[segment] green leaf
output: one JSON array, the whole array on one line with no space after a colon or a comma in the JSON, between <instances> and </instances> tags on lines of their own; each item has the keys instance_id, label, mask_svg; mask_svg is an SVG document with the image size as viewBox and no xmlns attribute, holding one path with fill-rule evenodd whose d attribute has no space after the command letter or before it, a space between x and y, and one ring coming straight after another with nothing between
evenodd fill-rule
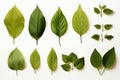
<instances>
[{"instance_id":1,"label":"green leaf","mask_svg":"<svg viewBox=\"0 0 120 80\"><path fill-rule=\"evenodd\" d=\"M101 25L97 24L95 25L94 25L96 29L101 29Z\"/></svg>"},{"instance_id":2,"label":"green leaf","mask_svg":"<svg viewBox=\"0 0 120 80\"><path fill-rule=\"evenodd\" d=\"M36 74L36 70L40 67L40 56L37 50L35 49L32 53L30 57L30 62L32 67L35 71Z\"/></svg>"},{"instance_id":3,"label":"green leaf","mask_svg":"<svg viewBox=\"0 0 120 80\"><path fill-rule=\"evenodd\" d=\"M39 38L43 35L46 25L45 17L43 15L41 11L37 5L36 8L32 13L30 17L29 26L29 32L32 37L36 40L36 44L38 44L38 42Z\"/></svg>"},{"instance_id":4,"label":"green leaf","mask_svg":"<svg viewBox=\"0 0 120 80\"><path fill-rule=\"evenodd\" d=\"M54 49L52 48L47 58L47 60L48 66L52 73L54 72L52 71L55 71L57 69L58 63L57 55Z\"/></svg>"},{"instance_id":5,"label":"green leaf","mask_svg":"<svg viewBox=\"0 0 120 80\"><path fill-rule=\"evenodd\" d=\"M71 62L71 58L68 56L64 54L62 54L62 59L64 63L67 63Z\"/></svg>"},{"instance_id":6,"label":"green leaf","mask_svg":"<svg viewBox=\"0 0 120 80\"><path fill-rule=\"evenodd\" d=\"M109 15L113 14L113 10L109 9L110 8L106 8L102 11L107 15Z\"/></svg>"},{"instance_id":7,"label":"green leaf","mask_svg":"<svg viewBox=\"0 0 120 80\"><path fill-rule=\"evenodd\" d=\"M66 71L70 71L71 70L71 66L68 64L65 64L61 65L62 69Z\"/></svg>"},{"instance_id":8,"label":"green leaf","mask_svg":"<svg viewBox=\"0 0 120 80\"><path fill-rule=\"evenodd\" d=\"M72 52L69 56L70 58L70 62L74 63L77 59L77 55L76 54Z\"/></svg>"},{"instance_id":9,"label":"green leaf","mask_svg":"<svg viewBox=\"0 0 120 80\"><path fill-rule=\"evenodd\" d=\"M103 4L102 9L105 9L106 7L106 5L104 5Z\"/></svg>"},{"instance_id":10,"label":"green leaf","mask_svg":"<svg viewBox=\"0 0 120 80\"><path fill-rule=\"evenodd\" d=\"M100 53L95 49L94 50L92 53L91 58L90 56L90 61L93 67L98 68L101 66L102 60Z\"/></svg>"},{"instance_id":11,"label":"green leaf","mask_svg":"<svg viewBox=\"0 0 120 80\"><path fill-rule=\"evenodd\" d=\"M74 62L74 66L78 69L82 69L84 66L85 62L84 61L84 57L77 59L75 63Z\"/></svg>"},{"instance_id":12,"label":"green leaf","mask_svg":"<svg viewBox=\"0 0 120 80\"><path fill-rule=\"evenodd\" d=\"M110 40L114 38L112 35L105 35L104 37L108 40Z\"/></svg>"},{"instance_id":13,"label":"green leaf","mask_svg":"<svg viewBox=\"0 0 120 80\"><path fill-rule=\"evenodd\" d=\"M24 27L24 20L25 22L24 17L20 11L15 5L7 14L5 17L4 22L5 25L7 29L9 34L13 39L13 45L15 42L15 38L19 36L21 33Z\"/></svg>"},{"instance_id":14,"label":"green leaf","mask_svg":"<svg viewBox=\"0 0 120 80\"><path fill-rule=\"evenodd\" d=\"M112 24L105 24L104 26L105 30L110 30L112 28Z\"/></svg>"},{"instance_id":15,"label":"green leaf","mask_svg":"<svg viewBox=\"0 0 120 80\"><path fill-rule=\"evenodd\" d=\"M77 10L75 12L72 18L72 24L74 31L80 35L80 37L87 32L89 28L89 24L88 19L85 13L82 9L80 5L79 5ZM80 38L81 39L81 43L82 43L82 39Z\"/></svg>"},{"instance_id":16,"label":"green leaf","mask_svg":"<svg viewBox=\"0 0 120 80\"><path fill-rule=\"evenodd\" d=\"M92 38L98 41L100 38L101 37L97 34L95 34L90 38Z\"/></svg>"},{"instance_id":17,"label":"green leaf","mask_svg":"<svg viewBox=\"0 0 120 80\"><path fill-rule=\"evenodd\" d=\"M65 33L67 29L67 21L65 17L60 8L58 8L58 9L52 18L51 23L51 29L53 33L59 37L59 45L61 46L60 40L61 36L63 36Z\"/></svg>"},{"instance_id":18,"label":"green leaf","mask_svg":"<svg viewBox=\"0 0 120 80\"><path fill-rule=\"evenodd\" d=\"M16 48L9 54L8 61L8 65L10 69L15 70L16 70L16 75L18 75L17 72L19 70L23 70L25 67L25 61L23 56L21 52Z\"/></svg>"},{"instance_id":19,"label":"green leaf","mask_svg":"<svg viewBox=\"0 0 120 80\"><path fill-rule=\"evenodd\" d=\"M96 14L100 14L100 10L98 8L94 7L94 11Z\"/></svg>"},{"instance_id":20,"label":"green leaf","mask_svg":"<svg viewBox=\"0 0 120 80\"><path fill-rule=\"evenodd\" d=\"M113 66L115 63L115 58L116 60L115 53L115 48L114 47L112 48L107 52L105 54L103 57L103 64L105 68L109 68Z\"/></svg>"}]
</instances>

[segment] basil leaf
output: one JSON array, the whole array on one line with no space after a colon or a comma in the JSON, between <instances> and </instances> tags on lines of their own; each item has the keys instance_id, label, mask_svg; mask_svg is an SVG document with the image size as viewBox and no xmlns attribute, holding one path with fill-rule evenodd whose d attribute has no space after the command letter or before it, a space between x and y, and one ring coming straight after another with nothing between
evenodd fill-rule
<instances>
[{"instance_id":1,"label":"basil leaf","mask_svg":"<svg viewBox=\"0 0 120 80\"><path fill-rule=\"evenodd\" d=\"M68 64L65 64L61 65L62 69L66 71L70 71L71 70L71 66Z\"/></svg>"},{"instance_id":2,"label":"basil leaf","mask_svg":"<svg viewBox=\"0 0 120 80\"><path fill-rule=\"evenodd\" d=\"M92 38L98 41L99 39L100 41L100 36L98 34L94 34L91 38Z\"/></svg>"},{"instance_id":3,"label":"basil leaf","mask_svg":"<svg viewBox=\"0 0 120 80\"><path fill-rule=\"evenodd\" d=\"M90 56L90 61L93 67L98 68L101 66L102 60L100 53L95 49L94 50L92 53L91 58Z\"/></svg>"},{"instance_id":4,"label":"basil leaf","mask_svg":"<svg viewBox=\"0 0 120 80\"><path fill-rule=\"evenodd\" d=\"M43 34L45 29L46 23L45 18L42 13L38 6L36 6L36 8L32 13L30 17L29 26L29 32L31 36L35 39L36 39L36 44L38 44L39 37L40 38Z\"/></svg>"},{"instance_id":5,"label":"basil leaf","mask_svg":"<svg viewBox=\"0 0 120 80\"><path fill-rule=\"evenodd\" d=\"M113 14L113 10L109 9L110 8L106 8L102 11L107 15L109 15Z\"/></svg>"},{"instance_id":6,"label":"basil leaf","mask_svg":"<svg viewBox=\"0 0 120 80\"><path fill-rule=\"evenodd\" d=\"M13 39L13 45L15 42L15 38L19 36L21 33L24 27L24 20L25 22L23 14L21 13L19 9L15 6L10 10L9 11L5 17L4 22L5 25L7 29L9 34Z\"/></svg>"},{"instance_id":7,"label":"basil leaf","mask_svg":"<svg viewBox=\"0 0 120 80\"><path fill-rule=\"evenodd\" d=\"M70 58L70 62L74 63L77 59L77 55L76 54L72 52L69 56Z\"/></svg>"},{"instance_id":8,"label":"basil leaf","mask_svg":"<svg viewBox=\"0 0 120 80\"><path fill-rule=\"evenodd\" d=\"M75 69L82 69L84 66L85 62L84 61L84 57L77 59L75 63L74 62L74 66L77 68Z\"/></svg>"},{"instance_id":9,"label":"basil leaf","mask_svg":"<svg viewBox=\"0 0 120 80\"><path fill-rule=\"evenodd\" d=\"M107 35L103 36L108 40L112 40L110 39L115 38L111 35Z\"/></svg>"},{"instance_id":10,"label":"basil leaf","mask_svg":"<svg viewBox=\"0 0 120 80\"><path fill-rule=\"evenodd\" d=\"M35 49L32 53L30 57L30 61L31 65L35 72L36 74L36 70L40 67L40 56L37 50Z\"/></svg>"},{"instance_id":11,"label":"basil leaf","mask_svg":"<svg viewBox=\"0 0 120 80\"><path fill-rule=\"evenodd\" d=\"M113 66L115 63L115 58L116 60L115 53L115 48L114 47L112 48L107 52L105 54L103 57L103 64L105 68L109 68Z\"/></svg>"},{"instance_id":12,"label":"basil leaf","mask_svg":"<svg viewBox=\"0 0 120 80\"><path fill-rule=\"evenodd\" d=\"M19 70L23 70L25 67L25 61L23 56L21 52L16 48L9 54L8 61L8 65L10 69L15 70L16 70L16 75L18 75L17 71Z\"/></svg>"},{"instance_id":13,"label":"basil leaf","mask_svg":"<svg viewBox=\"0 0 120 80\"><path fill-rule=\"evenodd\" d=\"M71 59L69 56L62 54L62 59L64 63L68 63L72 60Z\"/></svg>"},{"instance_id":14,"label":"basil leaf","mask_svg":"<svg viewBox=\"0 0 120 80\"><path fill-rule=\"evenodd\" d=\"M94 11L96 14L100 14L100 10L98 8L94 7Z\"/></svg>"},{"instance_id":15,"label":"basil leaf","mask_svg":"<svg viewBox=\"0 0 120 80\"><path fill-rule=\"evenodd\" d=\"M65 17L60 8L58 8L58 9L52 18L51 23L51 29L53 33L59 37L59 45L61 46L60 40L61 36L63 36L65 33L67 29L67 21Z\"/></svg>"},{"instance_id":16,"label":"basil leaf","mask_svg":"<svg viewBox=\"0 0 120 80\"><path fill-rule=\"evenodd\" d=\"M96 29L101 29L101 25L97 24L95 25L94 25Z\"/></svg>"},{"instance_id":17,"label":"basil leaf","mask_svg":"<svg viewBox=\"0 0 120 80\"><path fill-rule=\"evenodd\" d=\"M110 30L112 27L112 25L110 24L105 24L104 26L105 30Z\"/></svg>"},{"instance_id":18,"label":"basil leaf","mask_svg":"<svg viewBox=\"0 0 120 80\"><path fill-rule=\"evenodd\" d=\"M54 49L52 48L47 58L47 60L48 66L51 71L51 73L52 75L54 70L55 71L57 69L58 63L57 55Z\"/></svg>"},{"instance_id":19,"label":"basil leaf","mask_svg":"<svg viewBox=\"0 0 120 80\"><path fill-rule=\"evenodd\" d=\"M72 18L72 24L74 31L80 35L80 40L82 44L82 41L81 36L87 32L89 28L89 24L88 19L85 13L82 9L80 5L79 5L77 10L75 12Z\"/></svg>"}]
</instances>

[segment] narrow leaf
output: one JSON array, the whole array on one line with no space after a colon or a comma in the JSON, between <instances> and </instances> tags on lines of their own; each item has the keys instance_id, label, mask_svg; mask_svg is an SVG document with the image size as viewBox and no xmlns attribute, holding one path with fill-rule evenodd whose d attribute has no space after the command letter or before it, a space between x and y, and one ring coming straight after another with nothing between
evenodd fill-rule
<instances>
[{"instance_id":1,"label":"narrow leaf","mask_svg":"<svg viewBox=\"0 0 120 80\"><path fill-rule=\"evenodd\" d=\"M13 39L13 45L15 42L15 38L19 36L21 33L24 27L24 20L25 22L24 17L20 11L15 5L7 14L5 17L4 22L5 25L7 29L9 34Z\"/></svg>"},{"instance_id":2,"label":"narrow leaf","mask_svg":"<svg viewBox=\"0 0 120 80\"><path fill-rule=\"evenodd\" d=\"M77 55L76 54L72 52L69 56L70 58L70 60L73 64L77 59Z\"/></svg>"},{"instance_id":3,"label":"narrow leaf","mask_svg":"<svg viewBox=\"0 0 120 80\"><path fill-rule=\"evenodd\" d=\"M110 30L112 27L112 25L110 24L105 24L104 26L105 30Z\"/></svg>"},{"instance_id":4,"label":"narrow leaf","mask_svg":"<svg viewBox=\"0 0 120 80\"><path fill-rule=\"evenodd\" d=\"M102 11L107 15L109 15L113 14L113 10L109 9L110 8L106 8Z\"/></svg>"},{"instance_id":5,"label":"narrow leaf","mask_svg":"<svg viewBox=\"0 0 120 80\"><path fill-rule=\"evenodd\" d=\"M23 70L25 67L25 61L23 56L21 52L16 48L17 49L15 49L9 54L8 61L8 65L10 69L15 70L16 70L16 76L17 74L18 69L19 70Z\"/></svg>"},{"instance_id":6,"label":"narrow leaf","mask_svg":"<svg viewBox=\"0 0 120 80\"><path fill-rule=\"evenodd\" d=\"M103 57L103 64L105 68L109 68L113 66L115 63L115 57L116 59L115 54L115 48L114 47L112 48L107 52L105 54Z\"/></svg>"},{"instance_id":7,"label":"narrow leaf","mask_svg":"<svg viewBox=\"0 0 120 80\"><path fill-rule=\"evenodd\" d=\"M100 10L98 8L94 7L94 11L96 14L100 14Z\"/></svg>"},{"instance_id":8,"label":"narrow leaf","mask_svg":"<svg viewBox=\"0 0 120 80\"><path fill-rule=\"evenodd\" d=\"M85 63L84 58L84 57L77 59L75 63L74 62L74 66L77 68L75 69L82 69L83 68Z\"/></svg>"},{"instance_id":9,"label":"narrow leaf","mask_svg":"<svg viewBox=\"0 0 120 80\"><path fill-rule=\"evenodd\" d=\"M72 18L72 24L74 31L80 35L80 37L87 32L89 28L89 24L88 19L85 13L82 9L80 5L79 5L77 10L75 12ZM82 39L80 38L81 39L81 43L82 43Z\"/></svg>"},{"instance_id":10,"label":"narrow leaf","mask_svg":"<svg viewBox=\"0 0 120 80\"><path fill-rule=\"evenodd\" d=\"M36 44L38 44L39 37L40 38L43 34L45 29L46 23L45 18L42 13L40 9L39 9L37 5L36 8L32 13L30 17L29 26L29 32L32 37L36 40Z\"/></svg>"},{"instance_id":11,"label":"narrow leaf","mask_svg":"<svg viewBox=\"0 0 120 80\"><path fill-rule=\"evenodd\" d=\"M112 35L105 35L104 37L108 40L110 40L114 38Z\"/></svg>"},{"instance_id":12,"label":"narrow leaf","mask_svg":"<svg viewBox=\"0 0 120 80\"><path fill-rule=\"evenodd\" d=\"M36 74L36 70L40 67L40 56L37 50L35 49L32 53L30 57L30 61L31 65L35 72Z\"/></svg>"},{"instance_id":13,"label":"narrow leaf","mask_svg":"<svg viewBox=\"0 0 120 80\"><path fill-rule=\"evenodd\" d=\"M92 53L91 58L90 56L90 61L93 67L98 68L101 66L102 60L100 53L95 49L94 50Z\"/></svg>"},{"instance_id":14,"label":"narrow leaf","mask_svg":"<svg viewBox=\"0 0 120 80\"><path fill-rule=\"evenodd\" d=\"M54 72L52 71L55 71L57 69L58 63L57 55L54 49L52 48L49 54L48 55L47 60L48 66L52 73Z\"/></svg>"},{"instance_id":15,"label":"narrow leaf","mask_svg":"<svg viewBox=\"0 0 120 80\"><path fill-rule=\"evenodd\" d=\"M71 66L68 64L65 64L61 65L62 69L66 71L70 71L71 70Z\"/></svg>"},{"instance_id":16,"label":"narrow leaf","mask_svg":"<svg viewBox=\"0 0 120 80\"><path fill-rule=\"evenodd\" d=\"M72 59L68 56L64 54L62 54L62 59L64 63L69 63L71 60Z\"/></svg>"},{"instance_id":17,"label":"narrow leaf","mask_svg":"<svg viewBox=\"0 0 120 80\"><path fill-rule=\"evenodd\" d=\"M94 34L91 38L92 38L98 41L99 39L100 41L100 36L98 34Z\"/></svg>"},{"instance_id":18,"label":"narrow leaf","mask_svg":"<svg viewBox=\"0 0 120 80\"><path fill-rule=\"evenodd\" d=\"M59 45L61 46L60 40L61 36L63 36L65 33L67 29L67 21L65 17L60 8L58 8L58 9L52 18L51 23L51 29L53 33L59 37Z\"/></svg>"},{"instance_id":19,"label":"narrow leaf","mask_svg":"<svg viewBox=\"0 0 120 80\"><path fill-rule=\"evenodd\" d=\"M96 29L101 29L101 25L97 24L95 25L94 25Z\"/></svg>"}]
</instances>

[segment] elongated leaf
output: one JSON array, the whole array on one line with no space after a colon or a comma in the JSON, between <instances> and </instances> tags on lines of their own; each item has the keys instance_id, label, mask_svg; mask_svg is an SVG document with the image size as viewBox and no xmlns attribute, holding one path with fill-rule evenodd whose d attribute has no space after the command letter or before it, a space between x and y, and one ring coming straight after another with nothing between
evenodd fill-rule
<instances>
[{"instance_id":1,"label":"elongated leaf","mask_svg":"<svg viewBox=\"0 0 120 80\"><path fill-rule=\"evenodd\" d=\"M64 64L60 66L64 69L62 70L69 71L71 70L71 66L68 64Z\"/></svg>"},{"instance_id":2,"label":"elongated leaf","mask_svg":"<svg viewBox=\"0 0 120 80\"><path fill-rule=\"evenodd\" d=\"M77 10L75 12L72 19L72 24L74 31L80 35L80 37L87 32L89 28L89 24L88 19L85 13L82 9L80 5L79 5ZM81 43L82 43L82 39L80 38L81 39Z\"/></svg>"},{"instance_id":3,"label":"elongated leaf","mask_svg":"<svg viewBox=\"0 0 120 80\"><path fill-rule=\"evenodd\" d=\"M100 10L98 8L94 7L94 11L96 14L100 14Z\"/></svg>"},{"instance_id":4,"label":"elongated leaf","mask_svg":"<svg viewBox=\"0 0 120 80\"><path fill-rule=\"evenodd\" d=\"M115 53L115 48L114 47L112 48L107 52L105 54L103 57L103 64L105 68L109 68L113 66L115 63L115 58L116 60Z\"/></svg>"},{"instance_id":5,"label":"elongated leaf","mask_svg":"<svg viewBox=\"0 0 120 80\"><path fill-rule=\"evenodd\" d=\"M114 38L112 35L107 35L107 33L104 37L106 38L104 39L110 40Z\"/></svg>"},{"instance_id":6,"label":"elongated leaf","mask_svg":"<svg viewBox=\"0 0 120 80\"><path fill-rule=\"evenodd\" d=\"M69 56L70 58L70 63L71 61L74 65L74 63L77 59L77 55L76 54L72 52Z\"/></svg>"},{"instance_id":7,"label":"elongated leaf","mask_svg":"<svg viewBox=\"0 0 120 80\"><path fill-rule=\"evenodd\" d=\"M52 73L54 72L52 71L55 71L57 69L58 63L57 55L54 49L52 48L47 58L48 67L49 67Z\"/></svg>"},{"instance_id":8,"label":"elongated leaf","mask_svg":"<svg viewBox=\"0 0 120 80\"><path fill-rule=\"evenodd\" d=\"M8 58L8 65L10 69L15 70L16 70L16 76L17 74L18 69L19 70L23 70L25 67L25 61L23 56L21 52L20 52L17 48L13 50L10 54Z\"/></svg>"},{"instance_id":9,"label":"elongated leaf","mask_svg":"<svg viewBox=\"0 0 120 80\"><path fill-rule=\"evenodd\" d=\"M101 29L101 25L99 24L95 24L97 25L94 25L96 29Z\"/></svg>"},{"instance_id":10,"label":"elongated leaf","mask_svg":"<svg viewBox=\"0 0 120 80\"><path fill-rule=\"evenodd\" d=\"M95 48L90 58L90 61L93 67L94 66L95 68L99 68L102 62L102 59L100 54Z\"/></svg>"},{"instance_id":11,"label":"elongated leaf","mask_svg":"<svg viewBox=\"0 0 120 80\"><path fill-rule=\"evenodd\" d=\"M71 58L68 56L64 54L62 54L62 59L64 63L67 63L71 62Z\"/></svg>"},{"instance_id":12,"label":"elongated leaf","mask_svg":"<svg viewBox=\"0 0 120 80\"><path fill-rule=\"evenodd\" d=\"M15 42L15 38L19 36L22 31L24 27L24 20L25 22L24 17L20 11L15 5L7 14L5 17L4 21L4 25L5 24L9 34L13 39L13 45Z\"/></svg>"},{"instance_id":13,"label":"elongated leaf","mask_svg":"<svg viewBox=\"0 0 120 80\"><path fill-rule=\"evenodd\" d=\"M46 25L45 17L43 15L41 11L38 7L37 5L36 8L33 12L32 12L29 23L29 32L32 37L36 40L36 44L38 44L38 42L39 38L43 35Z\"/></svg>"},{"instance_id":14,"label":"elongated leaf","mask_svg":"<svg viewBox=\"0 0 120 80\"><path fill-rule=\"evenodd\" d=\"M51 23L51 28L52 32L58 36L59 38L59 44L61 47L60 38L60 37L64 35L67 29L67 21L65 17L60 8L58 8L58 9L52 18Z\"/></svg>"},{"instance_id":15,"label":"elongated leaf","mask_svg":"<svg viewBox=\"0 0 120 80\"><path fill-rule=\"evenodd\" d=\"M105 24L104 26L105 30L110 30L112 27L112 25L110 24Z\"/></svg>"},{"instance_id":16,"label":"elongated leaf","mask_svg":"<svg viewBox=\"0 0 120 80\"><path fill-rule=\"evenodd\" d=\"M32 67L35 71L36 74L36 70L40 67L40 56L37 50L35 49L32 53L30 57L30 62Z\"/></svg>"},{"instance_id":17,"label":"elongated leaf","mask_svg":"<svg viewBox=\"0 0 120 80\"><path fill-rule=\"evenodd\" d=\"M92 38L98 41L99 39L100 41L100 36L98 34L94 34L91 38Z\"/></svg>"},{"instance_id":18,"label":"elongated leaf","mask_svg":"<svg viewBox=\"0 0 120 80\"><path fill-rule=\"evenodd\" d=\"M77 68L75 69L82 69L83 68L85 63L84 58L84 57L77 59L75 63L74 62L74 66Z\"/></svg>"},{"instance_id":19,"label":"elongated leaf","mask_svg":"<svg viewBox=\"0 0 120 80\"><path fill-rule=\"evenodd\" d=\"M106 8L102 11L107 15L109 15L113 14L113 10L109 9L110 8Z\"/></svg>"}]
</instances>

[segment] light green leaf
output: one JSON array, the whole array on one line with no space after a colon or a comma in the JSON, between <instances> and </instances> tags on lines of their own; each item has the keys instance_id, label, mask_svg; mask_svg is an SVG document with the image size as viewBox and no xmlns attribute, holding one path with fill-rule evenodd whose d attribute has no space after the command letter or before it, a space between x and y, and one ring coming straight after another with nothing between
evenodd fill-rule
<instances>
[{"instance_id":1,"label":"light green leaf","mask_svg":"<svg viewBox=\"0 0 120 80\"><path fill-rule=\"evenodd\" d=\"M32 67L35 71L36 74L36 70L40 67L40 56L37 50L35 49L32 53L30 57L30 62Z\"/></svg>"},{"instance_id":2,"label":"light green leaf","mask_svg":"<svg viewBox=\"0 0 120 80\"><path fill-rule=\"evenodd\" d=\"M105 9L106 7L106 5L104 5L103 4L102 9Z\"/></svg>"},{"instance_id":3,"label":"light green leaf","mask_svg":"<svg viewBox=\"0 0 120 80\"><path fill-rule=\"evenodd\" d=\"M54 49L52 48L47 58L47 60L48 66L51 71L52 74L53 72L54 71L57 69L58 64L58 60L57 55Z\"/></svg>"},{"instance_id":4,"label":"light green leaf","mask_svg":"<svg viewBox=\"0 0 120 80\"><path fill-rule=\"evenodd\" d=\"M98 34L94 34L91 38L92 38L98 41L99 39L100 41L100 36Z\"/></svg>"},{"instance_id":5,"label":"light green leaf","mask_svg":"<svg viewBox=\"0 0 120 80\"><path fill-rule=\"evenodd\" d=\"M87 32L89 28L89 24L88 19L85 13L82 9L80 5L79 5L77 10L75 12L72 18L72 24L74 31L80 35L80 40L82 44L82 41L81 36Z\"/></svg>"},{"instance_id":6,"label":"light green leaf","mask_svg":"<svg viewBox=\"0 0 120 80\"><path fill-rule=\"evenodd\" d=\"M113 66L115 63L115 58L116 60L115 53L115 48L114 47L112 48L107 52L105 54L103 57L103 64L105 68L109 68Z\"/></svg>"},{"instance_id":7,"label":"light green leaf","mask_svg":"<svg viewBox=\"0 0 120 80\"><path fill-rule=\"evenodd\" d=\"M93 67L94 66L95 68L99 68L101 66L102 60L100 53L99 53L95 48L90 58L90 61Z\"/></svg>"},{"instance_id":8,"label":"light green leaf","mask_svg":"<svg viewBox=\"0 0 120 80\"><path fill-rule=\"evenodd\" d=\"M110 40L114 38L112 35L107 35L107 33L104 37L108 40Z\"/></svg>"},{"instance_id":9,"label":"light green leaf","mask_svg":"<svg viewBox=\"0 0 120 80\"><path fill-rule=\"evenodd\" d=\"M110 30L112 28L112 24L105 24L104 26L105 30Z\"/></svg>"},{"instance_id":10,"label":"light green leaf","mask_svg":"<svg viewBox=\"0 0 120 80\"><path fill-rule=\"evenodd\" d=\"M66 71L70 71L71 70L71 66L68 64L65 64L61 65L62 69Z\"/></svg>"},{"instance_id":11,"label":"light green leaf","mask_svg":"<svg viewBox=\"0 0 120 80\"><path fill-rule=\"evenodd\" d=\"M72 59L68 56L64 54L62 54L62 59L64 63L69 63L71 60Z\"/></svg>"},{"instance_id":12,"label":"light green leaf","mask_svg":"<svg viewBox=\"0 0 120 80\"><path fill-rule=\"evenodd\" d=\"M100 14L100 10L98 8L94 7L94 11L96 14Z\"/></svg>"},{"instance_id":13,"label":"light green leaf","mask_svg":"<svg viewBox=\"0 0 120 80\"><path fill-rule=\"evenodd\" d=\"M63 36L65 33L67 29L67 21L65 17L60 8L58 8L58 9L52 18L51 23L51 28L52 32L58 36L59 38L59 45L61 46L60 40L61 36Z\"/></svg>"},{"instance_id":14,"label":"light green leaf","mask_svg":"<svg viewBox=\"0 0 120 80\"><path fill-rule=\"evenodd\" d=\"M21 33L24 27L24 20L25 22L24 17L20 11L15 5L7 14L5 17L4 22L5 25L7 29L9 34L13 39L13 45L15 42L15 38L19 36Z\"/></svg>"},{"instance_id":15,"label":"light green leaf","mask_svg":"<svg viewBox=\"0 0 120 80\"><path fill-rule=\"evenodd\" d=\"M95 24L97 25L94 25L96 29L101 29L101 25L99 24Z\"/></svg>"},{"instance_id":16,"label":"light green leaf","mask_svg":"<svg viewBox=\"0 0 120 80\"><path fill-rule=\"evenodd\" d=\"M109 9L110 8L106 8L102 11L107 15L112 15L114 13L113 10Z\"/></svg>"},{"instance_id":17,"label":"light green leaf","mask_svg":"<svg viewBox=\"0 0 120 80\"><path fill-rule=\"evenodd\" d=\"M75 69L82 69L83 68L85 63L84 58L84 57L77 59L75 63L74 62L74 66L77 68Z\"/></svg>"},{"instance_id":18,"label":"light green leaf","mask_svg":"<svg viewBox=\"0 0 120 80\"><path fill-rule=\"evenodd\" d=\"M29 32L32 37L36 40L36 44L38 44L38 42L39 38L43 35L46 25L45 17L43 15L41 11L37 5L36 8L32 13L30 17L29 26Z\"/></svg>"},{"instance_id":19,"label":"light green leaf","mask_svg":"<svg viewBox=\"0 0 120 80\"><path fill-rule=\"evenodd\" d=\"M74 63L77 59L77 55L76 54L72 52L69 56L70 58L70 63L71 61L74 65Z\"/></svg>"},{"instance_id":20,"label":"light green leaf","mask_svg":"<svg viewBox=\"0 0 120 80\"><path fill-rule=\"evenodd\" d=\"M17 49L15 49L9 54L8 61L8 65L10 69L15 70L16 70L16 75L18 75L17 72L19 70L23 70L25 67L25 61L23 56L21 52L16 48Z\"/></svg>"}]
</instances>

